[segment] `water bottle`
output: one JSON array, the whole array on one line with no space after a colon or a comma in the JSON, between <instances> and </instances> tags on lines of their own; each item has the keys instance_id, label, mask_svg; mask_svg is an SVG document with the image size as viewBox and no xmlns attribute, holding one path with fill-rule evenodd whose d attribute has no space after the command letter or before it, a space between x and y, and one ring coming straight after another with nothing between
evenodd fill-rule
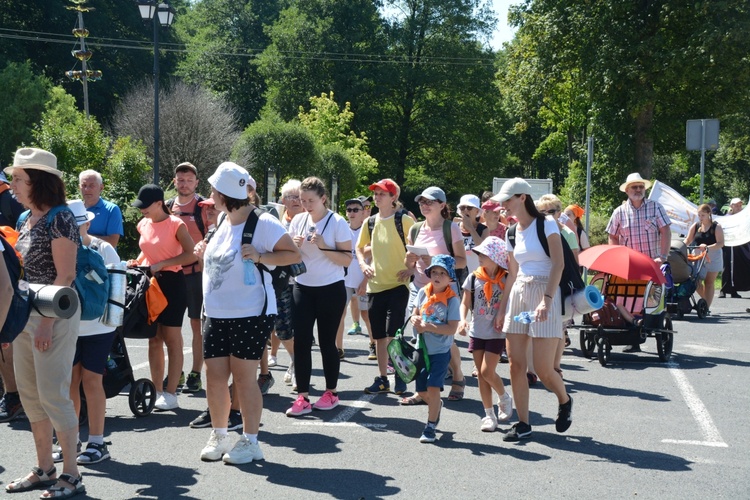
<instances>
[{"instance_id":1,"label":"water bottle","mask_svg":"<svg viewBox=\"0 0 750 500\"><path fill-rule=\"evenodd\" d=\"M244 275L244 285L255 285L256 281L255 272L256 267L254 262L250 259L243 259Z\"/></svg>"},{"instance_id":2,"label":"water bottle","mask_svg":"<svg viewBox=\"0 0 750 500\"><path fill-rule=\"evenodd\" d=\"M28 301L29 295L29 284L27 281L23 280L18 280L17 286L18 286L19 295L25 300Z\"/></svg>"},{"instance_id":3,"label":"water bottle","mask_svg":"<svg viewBox=\"0 0 750 500\"><path fill-rule=\"evenodd\" d=\"M513 317L514 321L519 322L523 324L529 324L533 322L534 322L534 312L532 311L525 311Z\"/></svg>"}]
</instances>

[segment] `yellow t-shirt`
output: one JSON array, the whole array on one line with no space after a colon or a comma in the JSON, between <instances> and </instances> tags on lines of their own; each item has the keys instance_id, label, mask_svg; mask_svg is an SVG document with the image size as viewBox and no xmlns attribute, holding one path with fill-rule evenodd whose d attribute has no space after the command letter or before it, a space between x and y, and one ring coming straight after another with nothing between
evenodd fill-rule
<instances>
[{"instance_id":1,"label":"yellow t-shirt","mask_svg":"<svg viewBox=\"0 0 750 500\"><path fill-rule=\"evenodd\" d=\"M409 281L399 283L397 275L399 271L407 269L404 263L406 251L395 225L395 216L401 216L404 235L408 235L414 221L410 216L404 213L403 215L399 214L383 219L377 214L376 218L372 238L367 227L367 219L364 223L357 242L357 248L363 248L371 243L372 262L375 272L374 277L367 282L367 293L377 293L393 289L399 286L408 286Z\"/></svg>"}]
</instances>

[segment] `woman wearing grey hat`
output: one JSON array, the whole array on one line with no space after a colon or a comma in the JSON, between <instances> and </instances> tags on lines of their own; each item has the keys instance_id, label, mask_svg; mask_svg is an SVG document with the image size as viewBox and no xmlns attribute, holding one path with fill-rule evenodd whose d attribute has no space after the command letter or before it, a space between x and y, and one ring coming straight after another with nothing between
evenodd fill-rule
<instances>
[{"instance_id":1,"label":"woman wearing grey hat","mask_svg":"<svg viewBox=\"0 0 750 500\"><path fill-rule=\"evenodd\" d=\"M85 491L76 462L76 448L78 441L78 419L69 393L80 315L80 310L69 319L32 316L23 331L14 341L14 365L21 401L30 422L36 448L37 464L28 475L10 482L5 489L9 492L18 492L47 487L41 498L67 498ZM13 166L6 168L5 173L12 176L11 186L19 201L30 210L21 218L16 249L23 257L27 282L34 284L71 286L75 278L77 248L81 244L79 231L73 213L68 209L55 211L54 216L47 218L51 209L65 204L65 190L61 173L57 168L57 158L51 153L37 148L23 148L16 152ZM52 442L53 426L63 453L63 473L58 476L52 457Z\"/></svg>"}]
</instances>

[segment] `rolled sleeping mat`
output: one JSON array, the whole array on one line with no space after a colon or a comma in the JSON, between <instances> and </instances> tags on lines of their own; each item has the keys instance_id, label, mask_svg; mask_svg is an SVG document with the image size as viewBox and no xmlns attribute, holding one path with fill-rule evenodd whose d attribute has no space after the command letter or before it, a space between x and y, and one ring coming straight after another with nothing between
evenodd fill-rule
<instances>
[{"instance_id":1,"label":"rolled sleeping mat","mask_svg":"<svg viewBox=\"0 0 750 500\"><path fill-rule=\"evenodd\" d=\"M79 307L79 298L75 289L71 287L66 287L49 285L29 284L30 294L32 302L31 315L45 317L67 319L73 316Z\"/></svg>"},{"instance_id":2,"label":"rolled sleeping mat","mask_svg":"<svg viewBox=\"0 0 750 500\"><path fill-rule=\"evenodd\" d=\"M566 317L571 317L575 315L581 315L589 313L599 309L604 305L604 299L599 289L592 285L588 285L582 290L580 290L566 297L565 306Z\"/></svg>"},{"instance_id":3,"label":"rolled sleeping mat","mask_svg":"<svg viewBox=\"0 0 750 500\"><path fill-rule=\"evenodd\" d=\"M124 318L124 306L126 294L127 276L127 266L125 262L107 265L110 285L108 302L101 320L102 323L112 327L117 327L122 326Z\"/></svg>"}]
</instances>

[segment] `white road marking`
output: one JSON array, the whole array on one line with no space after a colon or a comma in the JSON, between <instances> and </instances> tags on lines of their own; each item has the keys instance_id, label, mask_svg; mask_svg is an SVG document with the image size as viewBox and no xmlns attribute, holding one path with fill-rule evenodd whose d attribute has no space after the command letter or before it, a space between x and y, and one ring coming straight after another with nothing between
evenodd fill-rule
<instances>
[{"instance_id":1,"label":"white road marking","mask_svg":"<svg viewBox=\"0 0 750 500\"><path fill-rule=\"evenodd\" d=\"M337 422L304 421L300 422L294 422L293 425L298 426L316 426L339 427L352 427L375 428L381 429L387 427L387 424L358 423L350 422Z\"/></svg>"},{"instance_id":2,"label":"white road marking","mask_svg":"<svg viewBox=\"0 0 750 500\"><path fill-rule=\"evenodd\" d=\"M669 363L668 368L676 383L687 405L699 427L704 437L704 441L663 439L662 442L676 444L685 444L715 447L729 447L722 438L717 427L716 427L710 414L693 387L689 382L677 363Z\"/></svg>"}]
</instances>

